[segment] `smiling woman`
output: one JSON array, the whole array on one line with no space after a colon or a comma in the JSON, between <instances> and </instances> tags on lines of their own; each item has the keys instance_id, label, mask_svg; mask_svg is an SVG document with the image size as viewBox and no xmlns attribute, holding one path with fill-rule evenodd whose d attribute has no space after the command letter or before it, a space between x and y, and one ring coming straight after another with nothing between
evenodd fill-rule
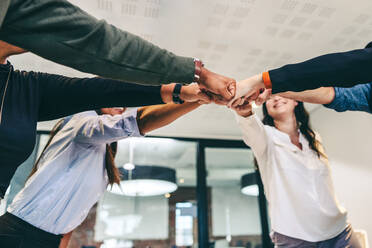
<instances>
[{"instance_id":1,"label":"smiling woman","mask_svg":"<svg viewBox=\"0 0 372 248\"><path fill-rule=\"evenodd\" d=\"M244 140L247 145L251 147L257 160L266 195L269 203L269 210L271 218L271 224L273 231L272 239L277 247L305 247L320 244L324 247L360 247L347 220L347 211L339 204L334 192L330 169L327 158L323 151L319 138L310 127L308 114L304 108L303 103L278 96L272 96L263 106L264 117L262 123L252 111L252 106L248 103L236 108L238 122L242 130Z\"/></svg>"},{"instance_id":2,"label":"smiling woman","mask_svg":"<svg viewBox=\"0 0 372 248\"><path fill-rule=\"evenodd\" d=\"M100 109L99 114L94 111L84 112L61 120L55 127L50 138L36 163L24 188L18 193L9 207L6 214L0 217L0 243L13 247L20 247L23 242L29 247L42 248L58 247L63 234L68 234L85 219L90 209L98 200L105 191L108 185L120 184L120 173L114 162L117 147L116 141L129 137L139 136L170 123L187 113L199 107L200 103L171 104L143 107L137 110L125 113L123 108L107 109ZM196 85L189 85L188 88L199 87ZM175 181L175 174L172 179Z\"/></svg>"},{"instance_id":3,"label":"smiling woman","mask_svg":"<svg viewBox=\"0 0 372 248\"><path fill-rule=\"evenodd\" d=\"M0 199L3 197L17 168L32 152L35 142L37 122L56 119L80 112L105 107L114 107L119 106L134 107L173 102L173 97L176 83L159 86L143 86L110 79L98 78L72 78L59 75L37 72L30 72L15 70L9 61L5 64L0 64L0 159L1 163L0 170ZM179 89L179 101L194 102L199 101L208 102L209 98L203 93L195 83L190 86L182 86L178 83ZM16 47L5 42L0 42L0 56L4 63L8 56L23 53L23 49Z\"/></svg>"}]
</instances>

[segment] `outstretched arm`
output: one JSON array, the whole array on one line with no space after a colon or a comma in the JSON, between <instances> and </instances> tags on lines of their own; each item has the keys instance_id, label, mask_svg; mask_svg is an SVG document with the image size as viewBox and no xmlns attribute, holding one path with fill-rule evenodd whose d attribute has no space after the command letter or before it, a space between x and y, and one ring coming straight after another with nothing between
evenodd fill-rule
<instances>
[{"instance_id":1,"label":"outstretched arm","mask_svg":"<svg viewBox=\"0 0 372 248\"><path fill-rule=\"evenodd\" d=\"M135 112L124 113L121 115L101 115L97 116L93 111L79 114L73 117L66 125L70 125L74 129L76 142L94 144L111 143L115 141L129 137L139 136L155 129L166 125L199 106L199 102L198 97L195 97L195 102L185 103L181 105L170 103L163 105L159 105L148 107L143 107L134 113ZM181 95L190 99L199 93L199 87L195 84L190 84L192 85L185 86Z\"/></svg>"},{"instance_id":2,"label":"outstretched arm","mask_svg":"<svg viewBox=\"0 0 372 248\"><path fill-rule=\"evenodd\" d=\"M45 0L41 1L27 0L12 0L0 31L0 39L25 49L49 60L86 72L104 77L151 85L158 85L173 82L192 83L195 69L193 58L178 56L149 42L131 33L119 29L103 20L98 20L73 4L66 0Z\"/></svg>"},{"instance_id":3,"label":"outstretched arm","mask_svg":"<svg viewBox=\"0 0 372 248\"><path fill-rule=\"evenodd\" d=\"M158 85L173 82L185 83L198 82L200 87L219 95L227 101L235 95L235 80L215 73L203 67L201 62L189 57L178 56L147 41L135 35L109 24L103 20L98 20L66 0L45 0L41 1L27 0L12 0L0 30L0 39L9 43L20 47L49 60L86 72L108 78L148 85ZM0 11L0 22L5 10ZM0 5L6 9L7 4Z\"/></svg>"},{"instance_id":4,"label":"outstretched arm","mask_svg":"<svg viewBox=\"0 0 372 248\"><path fill-rule=\"evenodd\" d=\"M167 125L171 123L182 116L192 111L197 108L203 103L209 103L209 101L202 101L198 100L198 95L202 94L199 88L196 84L192 84L187 86L183 86L181 90L181 98L186 99L194 102L187 102L182 104L178 104L170 103L161 105L147 106L139 108L137 112L137 122L139 130L141 134L145 134L154 130L162 127Z\"/></svg>"},{"instance_id":5,"label":"outstretched arm","mask_svg":"<svg viewBox=\"0 0 372 248\"><path fill-rule=\"evenodd\" d=\"M322 87L352 87L359 84L365 84L372 81L372 41L366 48L354 50L346 52L335 53L323 55L300 63L285 65L279 68L268 71L248 78L237 83L237 88L235 96L229 105L236 105L236 102L242 97L249 98L255 101L259 94L260 89L272 89L273 94L290 91L294 91L298 92L306 90L316 89Z\"/></svg>"},{"instance_id":6,"label":"outstretched arm","mask_svg":"<svg viewBox=\"0 0 372 248\"><path fill-rule=\"evenodd\" d=\"M171 123L179 118L184 115L192 111L200 106L200 104L196 102L190 103L176 104L172 103L160 105L149 106L143 107L138 109L137 116L137 121L140 132L143 135L154 130L165 126Z\"/></svg>"},{"instance_id":7,"label":"outstretched arm","mask_svg":"<svg viewBox=\"0 0 372 248\"><path fill-rule=\"evenodd\" d=\"M333 87L323 87L313 90L308 90L300 92L290 92L292 91L280 93L278 95L298 101L311 103L318 104L328 104L332 102L334 100L335 96L335 91Z\"/></svg>"},{"instance_id":8,"label":"outstretched arm","mask_svg":"<svg viewBox=\"0 0 372 248\"><path fill-rule=\"evenodd\" d=\"M31 83L37 84L38 88L39 111L38 121L51 120L84 111L107 107L116 107L120 106L127 107L132 107L152 105L172 102L172 95L175 83L159 86L148 86L126 83L121 81L102 78L72 78L54 74L27 72L16 72L30 79ZM207 95L203 94L195 82L191 87L182 85L180 98L187 102L199 100L209 101ZM184 90L190 88L194 91L186 90Z\"/></svg>"},{"instance_id":9,"label":"outstretched arm","mask_svg":"<svg viewBox=\"0 0 372 248\"><path fill-rule=\"evenodd\" d=\"M264 154L267 150L269 139L263 123L259 119L257 115L252 112L252 107L250 103L246 102L242 105L233 108L237 114L236 117L239 126L242 132L243 139L246 144L252 149L256 157L259 157Z\"/></svg>"},{"instance_id":10,"label":"outstretched arm","mask_svg":"<svg viewBox=\"0 0 372 248\"><path fill-rule=\"evenodd\" d=\"M333 109L339 112L350 111L362 111L372 113L372 83L367 84L363 84L359 85L349 88L331 87L325 87L319 88L315 90L309 90L301 92L288 92L280 93L280 95L289 98L299 101L307 102L311 103L324 104L325 107Z\"/></svg>"}]
</instances>

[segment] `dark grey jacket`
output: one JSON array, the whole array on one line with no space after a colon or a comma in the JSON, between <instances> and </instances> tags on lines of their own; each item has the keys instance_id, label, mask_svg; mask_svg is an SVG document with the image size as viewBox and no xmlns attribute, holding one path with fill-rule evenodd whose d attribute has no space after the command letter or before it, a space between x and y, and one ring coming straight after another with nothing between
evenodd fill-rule
<instances>
[{"instance_id":1,"label":"dark grey jacket","mask_svg":"<svg viewBox=\"0 0 372 248\"><path fill-rule=\"evenodd\" d=\"M160 48L146 41L139 37L110 25L104 21L98 20L65 0L0 0L0 39L28 50L49 60L86 72L105 77L144 84L156 85L173 82L189 83L193 81L195 66L192 58L178 56L166 50Z\"/></svg>"}]
</instances>

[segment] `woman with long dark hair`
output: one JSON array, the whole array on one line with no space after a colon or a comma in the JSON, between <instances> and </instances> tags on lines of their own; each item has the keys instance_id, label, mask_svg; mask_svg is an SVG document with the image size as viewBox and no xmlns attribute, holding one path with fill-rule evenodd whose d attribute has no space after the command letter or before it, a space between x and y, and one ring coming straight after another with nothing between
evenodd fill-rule
<instances>
[{"instance_id":1,"label":"woman with long dark hair","mask_svg":"<svg viewBox=\"0 0 372 248\"><path fill-rule=\"evenodd\" d=\"M73 78L55 74L15 70L8 60L9 56L25 53L24 49L12 45L0 40L0 169L0 198L3 198L13 176L16 170L32 153L35 143L37 122L57 119L84 111L117 106L134 107L152 105L180 101L193 102L199 100L209 101L207 96L197 87L192 88L199 91L199 95L193 94L192 100L186 87L175 83L159 86L145 86L109 79L95 77L91 78ZM155 72L153 76L161 79Z\"/></svg>"},{"instance_id":2,"label":"woman with long dark hair","mask_svg":"<svg viewBox=\"0 0 372 248\"><path fill-rule=\"evenodd\" d=\"M334 190L327 157L322 148L319 138L311 128L309 121L309 116L302 103L279 96L272 96L263 106L263 122L252 112L252 106L248 103L234 109L238 115L237 119L242 131L245 143L250 146L257 160L265 192L269 205L269 214L271 219L272 237L275 247L284 248L327 247L332 248L359 247L358 242L355 240L351 226L347 220L347 212L338 202Z\"/></svg>"},{"instance_id":3,"label":"woman with long dark hair","mask_svg":"<svg viewBox=\"0 0 372 248\"><path fill-rule=\"evenodd\" d=\"M120 183L119 172L115 165L114 160L117 147L116 141L124 138L139 136L166 125L198 107L200 103L193 103L171 104L149 106L140 108L136 111L124 112L123 108L104 108L97 111L84 112L62 120L56 124L51 133L50 139L36 163L24 188L18 193L9 207L6 214L0 217L0 247L29 248L49 248L58 247L61 240L62 235L70 232L84 220L90 209L99 199L108 186ZM186 87L198 87L196 84Z\"/></svg>"}]
</instances>

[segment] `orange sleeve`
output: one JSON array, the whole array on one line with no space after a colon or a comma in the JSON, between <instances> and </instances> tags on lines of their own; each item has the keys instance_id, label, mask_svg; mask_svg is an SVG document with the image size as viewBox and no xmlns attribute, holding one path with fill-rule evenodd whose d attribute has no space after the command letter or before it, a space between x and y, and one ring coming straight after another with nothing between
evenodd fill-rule
<instances>
[{"instance_id":1,"label":"orange sleeve","mask_svg":"<svg viewBox=\"0 0 372 248\"><path fill-rule=\"evenodd\" d=\"M269 72L264 72L262 73L262 77L265 87L265 88L270 89L272 88L272 83L270 77Z\"/></svg>"}]
</instances>

